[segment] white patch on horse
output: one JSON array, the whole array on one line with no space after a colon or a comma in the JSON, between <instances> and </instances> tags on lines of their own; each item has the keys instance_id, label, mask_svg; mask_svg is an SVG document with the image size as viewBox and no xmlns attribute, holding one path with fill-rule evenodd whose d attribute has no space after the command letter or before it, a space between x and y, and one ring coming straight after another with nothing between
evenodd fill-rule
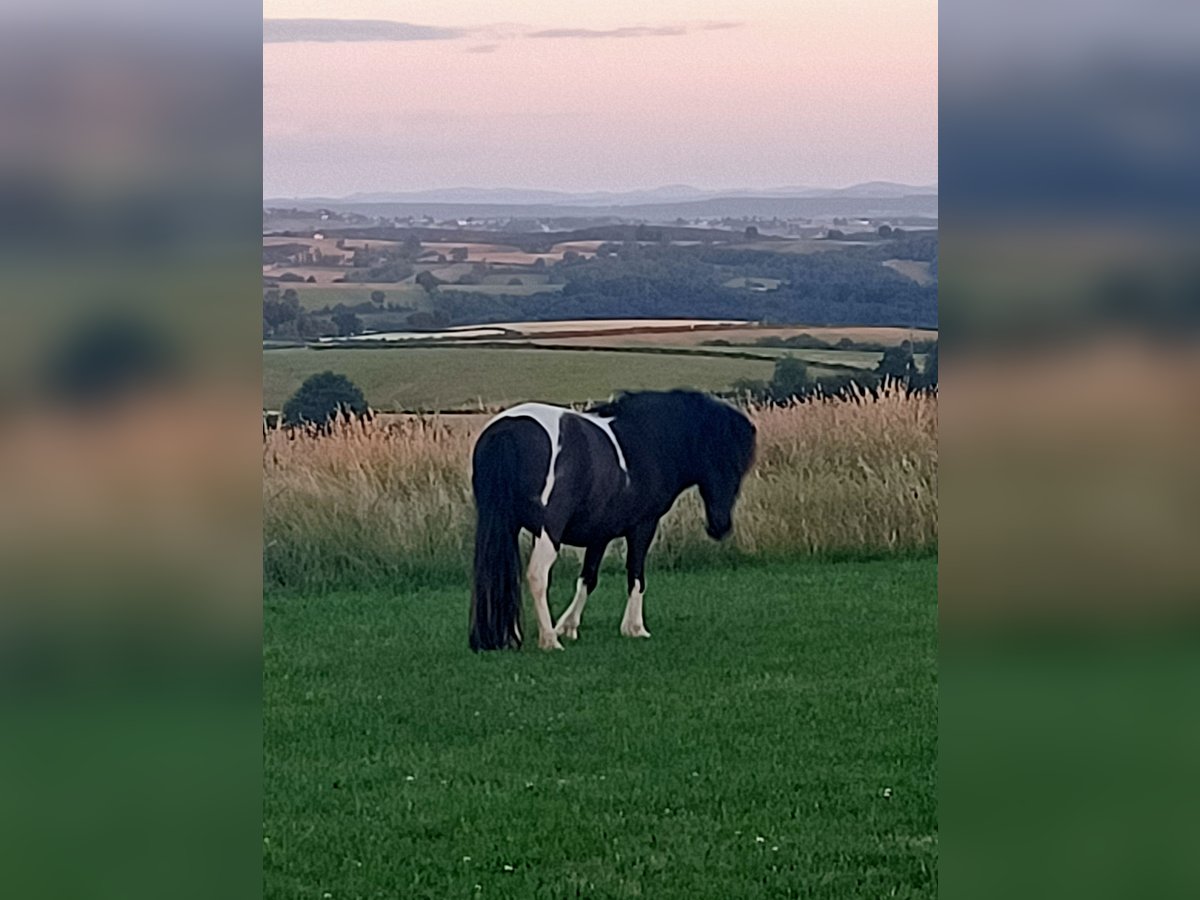
<instances>
[{"instance_id":1,"label":"white patch on horse","mask_svg":"<svg viewBox=\"0 0 1200 900\"><path fill-rule=\"evenodd\" d=\"M581 622L581 617L587 602L589 593L584 580L580 577L577 581L576 593L570 605L561 617L555 628L555 634L573 640L578 639L578 629Z\"/></svg>"},{"instance_id":2,"label":"white patch on horse","mask_svg":"<svg viewBox=\"0 0 1200 900\"><path fill-rule=\"evenodd\" d=\"M546 650L555 649L563 649L555 633L549 610L548 599L549 573L557 557L557 551L548 534L543 530L537 537L532 550L527 571L528 582L533 598L539 629L539 647Z\"/></svg>"},{"instance_id":3,"label":"white patch on horse","mask_svg":"<svg viewBox=\"0 0 1200 900\"><path fill-rule=\"evenodd\" d=\"M625 472L627 484L629 475L622 449L610 425L611 420L587 413L581 413L561 407L538 403L524 403L499 413L489 421L489 425L502 418L525 417L532 419L542 426L550 439L551 453L546 479L540 498L544 507L548 504L555 482L555 472L558 454L561 448L561 420L564 415L575 415L603 430L614 446L620 467Z\"/></svg>"},{"instance_id":4,"label":"white patch on horse","mask_svg":"<svg viewBox=\"0 0 1200 900\"><path fill-rule=\"evenodd\" d=\"M651 636L644 624L643 615L644 581L639 579L630 593L620 629L620 633L627 637L649 638Z\"/></svg>"}]
</instances>

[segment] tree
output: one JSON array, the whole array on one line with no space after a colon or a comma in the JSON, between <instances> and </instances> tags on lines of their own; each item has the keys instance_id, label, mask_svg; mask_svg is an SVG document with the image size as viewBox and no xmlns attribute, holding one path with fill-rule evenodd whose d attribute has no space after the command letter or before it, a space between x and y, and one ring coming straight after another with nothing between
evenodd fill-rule
<instances>
[{"instance_id":1,"label":"tree","mask_svg":"<svg viewBox=\"0 0 1200 900\"><path fill-rule=\"evenodd\" d=\"M893 232L892 226L885 224L879 226L877 233L882 238L888 238L892 236Z\"/></svg>"},{"instance_id":2,"label":"tree","mask_svg":"<svg viewBox=\"0 0 1200 900\"><path fill-rule=\"evenodd\" d=\"M745 228L744 236L748 240L756 240L759 236L759 232L756 226L750 225Z\"/></svg>"},{"instance_id":3,"label":"tree","mask_svg":"<svg viewBox=\"0 0 1200 900\"><path fill-rule=\"evenodd\" d=\"M521 286L523 283L520 277L514 276L508 280L507 284L510 286Z\"/></svg>"},{"instance_id":4,"label":"tree","mask_svg":"<svg viewBox=\"0 0 1200 900\"><path fill-rule=\"evenodd\" d=\"M276 289L267 290L264 294L263 301L263 319L266 329L273 334L286 323L296 321L301 315L301 307L297 292L290 288L284 291L282 298Z\"/></svg>"},{"instance_id":5,"label":"tree","mask_svg":"<svg viewBox=\"0 0 1200 900\"><path fill-rule=\"evenodd\" d=\"M386 296L384 292L380 290L373 290L370 295L371 301L378 307L382 307L386 298Z\"/></svg>"},{"instance_id":6,"label":"tree","mask_svg":"<svg viewBox=\"0 0 1200 900\"><path fill-rule=\"evenodd\" d=\"M938 383L938 345L936 341L930 349L927 355L922 380L923 386L929 388L937 387Z\"/></svg>"},{"instance_id":7,"label":"tree","mask_svg":"<svg viewBox=\"0 0 1200 900\"><path fill-rule=\"evenodd\" d=\"M361 391L347 376L328 371L309 376L283 407L283 421L285 425L302 425L309 424L325 428L339 413L361 417L367 413L367 404Z\"/></svg>"},{"instance_id":8,"label":"tree","mask_svg":"<svg viewBox=\"0 0 1200 900\"><path fill-rule=\"evenodd\" d=\"M771 383L772 393L778 398L782 399L803 394L808 382L807 366L804 362L792 356L788 355L781 358L776 362Z\"/></svg>"},{"instance_id":9,"label":"tree","mask_svg":"<svg viewBox=\"0 0 1200 900\"><path fill-rule=\"evenodd\" d=\"M454 247L450 249L449 256L450 259L455 262L463 262L467 260L469 253L468 247Z\"/></svg>"},{"instance_id":10,"label":"tree","mask_svg":"<svg viewBox=\"0 0 1200 900\"><path fill-rule=\"evenodd\" d=\"M309 275L306 279L306 283L315 284L316 282L315 276L311 275Z\"/></svg>"},{"instance_id":11,"label":"tree","mask_svg":"<svg viewBox=\"0 0 1200 900\"><path fill-rule=\"evenodd\" d=\"M429 271L426 270L419 273L415 279L416 283L422 287L428 294L432 294L440 283L440 280Z\"/></svg>"},{"instance_id":12,"label":"tree","mask_svg":"<svg viewBox=\"0 0 1200 900\"><path fill-rule=\"evenodd\" d=\"M907 340L899 345L888 347L884 350L883 355L876 367L875 372L882 377L895 379L907 383L914 383L918 377L918 373L912 351L911 345Z\"/></svg>"},{"instance_id":13,"label":"tree","mask_svg":"<svg viewBox=\"0 0 1200 900\"><path fill-rule=\"evenodd\" d=\"M332 321L337 328L339 336L348 336L361 333L363 329L362 323L358 316L351 312L347 311L339 311L332 316Z\"/></svg>"}]
</instances>

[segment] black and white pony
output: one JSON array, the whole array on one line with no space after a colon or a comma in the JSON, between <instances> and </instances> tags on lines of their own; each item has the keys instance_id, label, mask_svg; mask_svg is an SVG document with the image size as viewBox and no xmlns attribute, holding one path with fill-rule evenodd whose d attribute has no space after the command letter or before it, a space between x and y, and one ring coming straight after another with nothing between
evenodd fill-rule
<instances>
[{"instance_id":1,"label":"black and white pony","mask_svg":"<svg viewBox=\"0 0 1200 900\"><path fill-rule=\"evenodd\" d=\"M659 521L682 492L697 485L705 507L708 535L719 540L731 532L733 508L742 482L754 459L756 431L749 418L735 407L695 391L628 393L609 403L582 412L536 403L522 404L500 413L487 424L474 447L472 480L477 513L473 592L470 621L470 647L476 651L519 647L521 599L519 533L523 527L535 537L526 573L538 620L540 648L561 650L560 635L575 640L587 598L596 586L600 562L609 543L620 536L627 541L628 600L620 630L627 637L650 637L643 620L644 562ZM584 561L573 602L553 626L547 600L550 570L563 543L585 548Z\"/></svg>"}]
</instances>

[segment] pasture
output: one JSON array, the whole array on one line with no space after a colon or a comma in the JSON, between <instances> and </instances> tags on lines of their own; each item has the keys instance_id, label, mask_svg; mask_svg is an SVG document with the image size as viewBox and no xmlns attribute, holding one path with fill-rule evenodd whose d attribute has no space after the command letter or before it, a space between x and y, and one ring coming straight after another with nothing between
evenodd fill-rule
<instances>
[{"instance_id":1,"label":"pasture","mask_svg":"<svg viewBox=\"0 0 1200 900\"><path fill-rule=\"evenodd\" d=\"M793 337L805 334L833 343L845 338L861 342L875 342L886 345L899 344L905 340L937 340L937 330L879 326L830 327L822 326L763 326L748 324L744 327L667 331L646 329L637 333L630 333L573 337L562 342L596 345L697 345L716 339L726 340L731 344L742 346L753 346L758 339L766 337ZM508 326L520 330L522 326L518 323ZM636 324L638 320L620 320ZM545 323L548 327L556 323Z\"/></svg>"},{"instance_id":2,"label":"pasture","mask_svg":"<svg viewBox=\"0 0 1200 900\"><path fill-rule=\"evenodd\" d=\"M263 403L266 408L279 409L309 375L330 369L346 375L362 389L370 405L381 410L470 408L482 403L499 404L535 398L551 403L607 399L617 389L665 389L682 386L722 391L741 378L770 379L773 364L765 360L728 359L681 354L655 354L533 349L491 349L462 347L311 350L300 348L266 351L263 358Z\"/></svg>"},{"instance_id":3,"label":"pasture","mask_svg":"<svg viewBox=\"0 0 1200 900\"><path fill-rule=\"evenodd\" d=\"M428 295L424 289L412 282L379 284L368 283L322 284L280 283L279 290L295 289L305 310L316 310L327 306L331 308L340 303L351 306L370 302L372 292L378 290L385 294L385 303L392 303L423 310L430 306Z\"/></svg>"},{"instance_id":4,"label":"pasture","mask_svg":"<svg viewBox=\"0 0 1200 900\"><path fill-rule=\"evenodd\" d=\"M823 401L751 411L759 432L758 462L744 485L732 540L719 545L704 537L696 492L687 492L663 522L647 568L646 642L618 636L626 589L619 545L612 547L575 642L552 654L536 650L475 656L467 650L468 571L473 543L468 454L484 416L392 417L340 425L320 439L274 431L264 436L264 896L271 897L763 897L937 896L937 439L937 398L887 391L875 404ZM566 550L553 572L549 599L556 617L569 602L580 560Z\"/></svg>"},{"instance_id":5,"label":"pasture","mask_svg":"<svg viewBox=\"0 0 1200 900\"><path fill-rule=\"evenodd\" d=\"M369 592L269 596L264 616L264 897L655 897L935 897L938 889L936 559L833 563L816 561L658 572L651 558L647 599L648 642L621 638L616 631L625 595L622 575L604 572L576 642L560 653L524 652L473 656L466 648L467 585L461 579L434 585L403 579ZM551 588L556 613L567 603L572 574L564 569Z\"/></svg>"}]
</instances>

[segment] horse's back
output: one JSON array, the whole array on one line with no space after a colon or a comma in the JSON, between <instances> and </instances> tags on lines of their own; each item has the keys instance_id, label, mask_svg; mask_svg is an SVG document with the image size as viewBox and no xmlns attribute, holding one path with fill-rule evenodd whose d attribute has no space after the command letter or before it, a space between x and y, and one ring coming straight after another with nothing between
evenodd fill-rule
<instances>
[{"instance_id":1,"label":"horse's back","mask_svg":"<svg viewBox=\"0 0 1200 900\"><path fill-rule=\"evenodd\" d=\"M522 526L535 533L545 526L556 540L574 544L620 534L619 508L625 500L629 477L622 448L608 422L599 417L545 404L529 403L509 408L489 421L475 446L475 479L499 477L500 470L509 474ZM510 457L502 466L496 462L501 452Z\"/></svg>"}]
</instances>

